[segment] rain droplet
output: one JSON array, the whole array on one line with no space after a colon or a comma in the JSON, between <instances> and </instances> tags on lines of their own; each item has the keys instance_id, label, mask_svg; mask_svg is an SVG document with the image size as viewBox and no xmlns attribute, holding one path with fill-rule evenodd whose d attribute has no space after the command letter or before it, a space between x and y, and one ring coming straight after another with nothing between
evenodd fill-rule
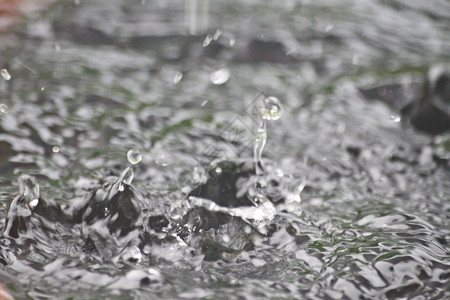
<instances>
[{"instance_id":1,"label":"rain droplet","mask_svg":"<svg viewBox=\"0 0 450 300\"><path fill-rule=\"evenodd\" d=\"M181 72L176 72L175 76L174 77L173 82L176 84L181 81L181 80L183 77L183 73Z\"/></svg>"},{"instance_id":2,"label":"rain droplet","mask_svg":"<svg viewBox=\"0 0 450 300\"><path fill-rule=\"evenodd\" d=\"M334 25L330 24L327 24L325 28L325 32L328 32L334 28Z\"/></svg>"},{"instance_id":3,"label":"rain droplet","mask_svg":"<svg viewBox=\"0 0 450 300\"><path fill-rule=\"evenodd\" d=\"M264 99L262 113L262 118L266 120L278 120L281 116L281 105L279 101L276 97L271 96Z\"/></svg>"},{"instance_id":4,"label":"rain droplet","mask_svg":"<svg viewBox=\"0 0 450 300\"><path fill-rule=\"evenodd\" d=\"M41 91L45 91L45 87L41 87L40 89Z\"/></svg>"},{"instance_id":5,"label":"rain droplet","mask_svg":"<svg viewBox=\"0 0 450 300\"><path fill-rule=\"evenodd\" d=\"M220 69L215 71L210 74L210 79L213 84L217 85L221 85L227 82L230 76L230 73L228 69L226 68L222 68Z\"/></svg>"},{"instance_id":6,"label":"rain droplet","mask_svg":"<svg viewBox=\"0 0 450 300\"><path fill-rule=\"evenodd\" d=\"M218 29L217 29L213 36L213 40L218 40L218 39L221 35L223 32L222 30Z\"/></svg>"},{"instance_id":7,"label":"rain droplet","mask_svg":"<svg viewBox=\"0 0 450 300\"><path fill-rule=\"evenodd\" d=\"M215 171L217 174L221 174L222 172L222 168L218 167L217 168L216 166Z\"/></svg>"},{"instance_id":8,"label":"rain droplet","mask_svg":"<svg viewBox=\"0 0 450 300\"><path fill-rule=\"evenodd\" d=\"M9 81L11 78L11 76L7 69L1 69L0 74L3 78L4 80Z\"/></svg>"},{"instance_id":9,"label":"rain droplet","mask_svg":"<svg viewBox=\"0 0 450 300\"><path fill-rule=\"evenodd\" d=\"M57 42L55 42L54 47L55 47L55 51L59 52L61 49L61 47L59 43Z\"/></svg>"},{"instance_id":10,"label":"rain droplet","mask_svg":"<svg viewBox=\"0 0 450 300\"><path fill-rule=\"evenodd\" d=\"M210 34L208 34L205 38L205 39L202 44L203 47L207 47L211 42L214 38L214 36Z\"/></svg>"},{"instance_id":11,"label":"rain droplet","mask_svg":"<svg viewBox=\"0 0 450 300\"><path fill-rule=\"evenodd\" d=\"M58 146L54 146L52 149L52 152L55 153L59 153L60 149Z\"/></svg>"},{"instance_id":12,"label":"rain droplet","mask_svg":"<svg viewBox=\"0 0 450 300\"><path fill-rule=\"evenodd\" d=\"M138 150L134 149L130 149L127 153L127 158L129 162L133 165L135 165L142 161L142 156Z\"/></svg>"},{"instance_id":13,"label":"rain droplet","mask_svg":"<svg viewBox=\"0 0 450 300\"><path fill-rule=\"evenodd\" d=\"M0 105L0 113L3 114L7 114L9 111L9 109L7 105L2 103Z\"/></svg>"},{"instance_id":14,"label":"rain droplet","mask_svg":"<svg viewBox=\"0 0 450 300\"><path fill-rule=\"evenodd\" d=\"M201 107L204 107L208 102L208 100L204 100L201 104Z\"/></svg>"},{"instance_id":15,"label":"rain droplet","mask_svg":"<svg viewBox=\"0 0 450 300\"><path fill-rule=\"evenodd\" d=\"M229 44L231 48L232 47L236 44L236 40L234 38L230 38L229 40Z\"/></svg>"}]
</instances>

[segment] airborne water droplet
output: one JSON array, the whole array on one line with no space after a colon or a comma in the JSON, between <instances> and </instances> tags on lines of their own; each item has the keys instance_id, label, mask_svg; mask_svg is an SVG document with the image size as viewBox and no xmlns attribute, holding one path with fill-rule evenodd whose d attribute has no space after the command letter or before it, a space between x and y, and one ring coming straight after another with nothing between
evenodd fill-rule
<instances>
[{"instance_id":1,"label":"airborne water droplet","mask_svg":"<svg viewBox=\"0 0 450 300\"><path fill-rule=\"evenodd\" d=\"M220 69L215 71L210 74L210 79L213 84L217 85L221 85L227 82L230 76L230 73L228 69L226 68L222 68Z\"/></svg>"},{"instance_id":2,"label":"airborne water droplet","mask_svg":"<svg viewBox=\"0 0 450 300\"><path fill-rule=\"evenodd\" d=\"M2 103L0 105L0 113L3 114L7 114L9 111L9 109L7 105Z\"/></svg>"},{"instance_id":3,"label":"airborne water droplet","mask_svg":"<svg viewBox=\"0 0 450 300\"><path fill-rule=\"evenodd\" d=\"M11 78L11 76L7 69L1 69L0 74L3 78L4 80L9 81Z\"/></svg>"},{"instance_id":4,"label":"airborne water droplet","mask_svg":"<svg viewBox=\"0 0 450 300\"><path fill-rule=\"evenodd\" d=\"M223 32L222 30L218 29L217 29L213 36L213 40L218 40L218 39L221 35Z\"/></svg>"},{"instance_id":5,"label":"airborne water droplet","mask_svg":"<svg viewBox=\"0 0 450 300\"><path fill-rule=\"evenodd\" d=\"M138 150L134 149L130 149L127 153L127 158L129 162L133 165L135 165L139 163L142 159L142 156Z\"/></svg>"},{"instance_id":6,"label":"airborne water droplet","mask_svg":"<svg viewBox=\"0 0 450 300\"><path fill-rule=\"evenodd\" d=\"M203 47L207 47L211 42L214 38L214 36L209 34L205 37L205 39L202 44Z\"/></svg>"},{"instance_id":7,"label":"airborne water droplet","mask_svg":"<svg viewBox=\"0 0 450 300\"><path fill-rule=\"evenodd\" d=\"M52 152L55 153L59 153L60 149L58 146L54 146L52 149Z\"/></svg>"},{"instance_id":8,"label":"airborne water droplet","mask_svg":"<svg viewBox=\"0 0 450 300\"><path fill-rule=\"evenodd\" d=\"M181 80L183 77L183 73L181 72L176 72L175 76L174 77L173 82L176 84L181 81Z\"/></svg>"}]
</instances>

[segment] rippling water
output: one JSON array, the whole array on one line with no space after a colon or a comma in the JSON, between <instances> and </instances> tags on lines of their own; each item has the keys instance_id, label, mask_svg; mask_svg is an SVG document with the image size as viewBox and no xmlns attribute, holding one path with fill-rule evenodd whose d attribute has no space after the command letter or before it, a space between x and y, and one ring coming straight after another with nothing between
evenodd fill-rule
<instances>
[{"instance_id":1,"label":"rippling water","mask_svg":"<svg viewBox=\"0 0 450 300\"><path fill-rule=\"evenodd\" d=\"M46 230L36 227L28 237L0 240L0 281L18 298L122 298L289 299L444 299L450 297L450 229L449 133L429 136L401 123L398 113L379 102L366 100L358 89L400 82L415 97L414 84L420 84L430 66L450 63L450 4L446 1L288 1L210 1L209 31L196 36L186 35L185 6L178 1L79 1L22 1L46 6L26 8L13 19L7 12L0 16L0 46L0 68L9 72L0 79L0 183L0 228L4 229L8 204L19 192L17 178L22 174L35 175L40 185L41 197L67 207L115 180L128 165L126 154L129 149L139 149L144 159L136 166L132 187L148 218L169 213L169 207L186 196L186 191L204 179L198 167L216 158L252 162L254 141L258 127L250 108L265 95L276 96L284 106L281 119L267 124L267 144L262 155L268 178L287 180L282 192L288 191L291 183L303 183L301 212L278 212L265 234L249 231L245 222L233 217L218 230L194 231L189 238L165 240L138 247L104 234L102 224L68 226L48 220ZM91 230L90 242L98 251L86 251L85 228Z\"/></svg>"}]
</instances>

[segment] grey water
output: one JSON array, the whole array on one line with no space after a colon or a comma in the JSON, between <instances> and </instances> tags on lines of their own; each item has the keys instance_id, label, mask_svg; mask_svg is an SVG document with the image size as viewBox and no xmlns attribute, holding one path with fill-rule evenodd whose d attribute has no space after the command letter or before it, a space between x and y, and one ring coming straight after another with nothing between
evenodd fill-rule
<instances>
[{"instance_id":1,"label":"grey water","mask_svg":"<svg viewBox=\"0 0 450 300\"><path fill-rule=\"evenodd\" d=\"M189 23L184 2L171 0L77 0L0 2L0 127L0 232L0 282L16 299L428 299L450 299L450 134L444 130L429 130L409 120L403 108L424 95L422 87L430 68L450 65L450 3L444 0L357 0L209 1L208 15L200 19L204 32ZM283 109L280 117L266 110L262 128L259 104L266 99L278 99ZM28 207L15 213L25 223L9 223L10 202L26 200ZM247 189L270 199L270 209L245 197ZM109 217L113 209L118 209L119 220Z\"/></svg>"}]
</instances>

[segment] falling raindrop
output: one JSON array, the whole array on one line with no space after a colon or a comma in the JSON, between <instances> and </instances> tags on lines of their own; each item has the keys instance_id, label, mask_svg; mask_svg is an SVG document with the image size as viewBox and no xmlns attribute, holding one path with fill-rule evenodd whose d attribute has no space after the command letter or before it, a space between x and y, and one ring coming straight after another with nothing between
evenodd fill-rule
<instances>
[{"instance_id":1,"label":"falling raindrop","mask_svg":"<svg viewBox=\"0 0 450 300\"><path fill-rule=\"evenodd\" d=\"M229 40L229 44L231 48L232 47L236 44L236 40L234 38L230 38Z\"/></svg>"},{"instance_id":2,"label":"falling raindrop","mask_svg":"<svg viewBox=\"0 0 450 300\"><path fill-rule=\"evenodd\" d=\"M213 84L217 85L221 85L227 82L230 76L230 73L228 69L226 68L222 68L220 69L215 71L210 74L210 79Z\"/></svg>"},{"instance_id":3,"label":"falling raindrop","mask_svg":"<svg viewBox=\"0 0 450 300\"><path fill-rule=\"evenodd\" d=\"M201 104L201 107L204 107L208 102L208 100L204 100Z\"/></svg>"},{"instance_id":4,"label":"falling raindrop","mask_svg":"<svg viewBox=\"0 0 450 300\"><path fill-rule=\"evenodd\" d=\"M222 30L218 29L217 29L213 36L213 40L218 40L218 39L221 35L223 32Z\"/></svg>"},{"instance_id":5,"label":"falling raindrop","mask_svg":"<svg viewBox=\"0 0 450 300\"><path fill-rule=\"evenodd\" d=\"M202 44L203 48L204 47L210 46L209 45L212 41L214 38L214 36L210 34L206 35L206 36Z\"/></svg>"},{"instance_id":6,"label":"falling raindrop","mask_svg":"<svg viewBox=\"0 0 450 300\"><path fill-rule=\"evenodd\" d=\"M11 78L11 76L7 69L1 69L0 71L0 75L2 76L4 80L9 81Z\"/></svg>"},{"instance_id":7,"label":"falling raindrop","mask_svg":"<svg viewBox=\"0 0 450 300\"><path fill-rule=\"evenodd\" d=\"M181 81L181 80L183 77L183 73L181 72L176 72L175 76L174 77L173 82L176 84Z\"/></svg>"},{"instance_id":8,"label":"falling raindrop","mask_svg":"<svg viewBox=\"0 0 450 300\"><path fill-rule=\"evenodd\" d=\"M130 149L127 153L127 158L129 162L133 165L135 165L142 161L142 156L138 150L134 149Z\"/></svg>"},{"instance_id":9,"label":"falling raindrop","mask_svg":"<svg viewBox=\"0 0 450 300\"><path fill-rule=\"evenodd\" d=\"M7 114L9 111L9 109L7 105L2 103L0 103L0 113L3 114Z\"/></svg>"},{"instance_id":10,"label":"falling raindrop","mask_svg":"<svg viewBox=\"0 0 450 300\"><path fill-rule=\"evenodd\" d=\"M45 87L41 87L40 89L41 91L45 91Z\"/></svg>"},{"instance_id":11,"label":"falling raindrop","mask_svg":"<svg viewBox=\"0 0 450 300\"><path fill-rule=\"evenodd\" d=\"M60 149L58 146L53 146L52 148L52 152L55 153L59 153Z\"/></svg>"},{"instance_id":12,"label":"falling raindrop","mask_svg":"<svg viewBox=\"0 0 450 300\"><path fill-rule=\"evenodd\" d=\"M215 168L215 173L217 174L221 174L222 172L222 168L218 167Z\"/></svg>"}]
</instances>

